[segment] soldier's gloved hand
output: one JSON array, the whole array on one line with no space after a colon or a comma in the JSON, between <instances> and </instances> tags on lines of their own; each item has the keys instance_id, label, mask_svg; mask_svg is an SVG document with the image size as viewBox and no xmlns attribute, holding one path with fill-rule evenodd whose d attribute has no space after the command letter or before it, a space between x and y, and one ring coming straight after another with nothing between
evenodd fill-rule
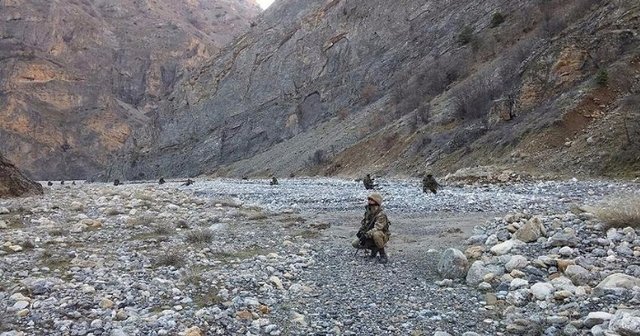
<instances>
[{"instance_id":1,"label":"soldier's gloved hand","mask_svg":"<svg viewBox=\"0 0 640 336\"><path fill-rule=\"evenodd\" d=\"M367 238L371 239L373 235L373 230L370 230L366 232L364 236Z\"/></svg>"}]
</instances>

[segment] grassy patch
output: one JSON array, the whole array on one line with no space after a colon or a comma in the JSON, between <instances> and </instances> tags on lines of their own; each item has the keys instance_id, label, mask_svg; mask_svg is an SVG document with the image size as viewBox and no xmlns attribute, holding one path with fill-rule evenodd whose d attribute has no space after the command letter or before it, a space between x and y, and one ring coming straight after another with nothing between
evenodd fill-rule
<instances>
[{"instance_id":1,"label":"grassy patch","mask_svg":"<svg viewBox=\"0 0 640 336\"><path fill-rule=\"evenodd\" d=\"M154 265L158 267L167 266L172 266L177 268L183 266L185 262L185 258L182 254L175 252L166 252L157 257L154 263Z\"/></svg>"},{"instance_id":2,"label":"grassy patch","mask_svg":"<svg viewBox=\"0 0 640 336\"><path fill-rule=\"evenodd\" d=\"M68 233L67 231L61 228L56 228L58 229L53 229L48 232L50 236L58 237L67 235Z\"/></svg>"},{"instance_id":3,"label":"grassy patch","mask_svg":"<svg viewBox=\"0 0 640 336\"><path fill-rule=\"evenodd\" d=\"M258 220L267 219L268 217L267 215L260 210L246 210L244 211L240 211L238 214L239 216L247 218L249 220Z\"/></svg>"},{"instance_id":4,"label":"grassy patch","mask_svg":"<svg viewBox=\"0 0 640 336\"><path fill-rule=\"evenodd\" d=\"M623 228L625 227L640 228L640 195L627 195L609 199L604 201L596 206L594 213L605 225L606 228Z\"/></svg>"},{"instance_id":5,"label":"grassy patch","mask_svg":"<svg viewBox=\"0 0 640 336\"><path fill-rule=\"evenodd\" d=\"M57 255L52 252L46 249L41 255L39 260L42 267L46 267L53 271L57 269L61 271L66 271L70 266L70 259L63 256Z\"/></svg>"},{"instance_id":6,"label":"grassy patch","mask_svg":"<svg viewBox=\"0 0 640 336\"><path fill-rule=\"evenodd\" d=\"M5 216L0 216L0 220L4 220L9 228L16 229L24 228L25 224L22 219L22 216L18 215L3 215Z\"/></svg>"},{"instance_id":7,"label":"grassy patch","mask_svg":"<svg viewBox=\"0 0 640 336\"><path fill-rule=\"evenodd\" d=\"M218 294L218 290L214 288L209 288L211 289L206 289L196 294L193 298L195 305L200 308L217 305L224 301Z\"/></svg>"},{"instance_id":8,"label":"grassy patch","mask_svg":"<svg viewBox=\"0 0 640 336\"><path fill-rule=\"evenodd\" d=\"M173 228L172 228L167 225L159 225L155 227L153 232L157 235L165 236L173 234L175 232Z\"/></svg>"},{"instance_id":9,"label":"grassy patch","mask_svg":"<svg viewBox=\"0 0 640 336\"><path fill-rule=\"evenodd\" d=\"M195 266L191 267L187 270L185 272L182 278L182 281L187 285L197 286L201 285L204 281L204 279L202 275L203 270L199 267Z\"/></svg>"},{"instance_id":10,"label":"grassy patch","mask_svg":"<svg viewBox=\"0 0 640 336\"><path fill-rule=\"evenodd\" d=\"M320 237L321 236L320 232L312 230L304 230L294 234L295 237L298 237L306 239L316 239Z\"/></svg>"},{"instance_id":11,"label":"grassy patch","mask_svg":"<svg viewBox=\"0 0 640 336\"><path fill-rule=\"evenodd\" d=\"M211 243L213 240L214 236L214 232L208 229L204 229L200 230L196 230L188 232L186 236L186 241L191 244L202 244Z\"/></svg>"}]
</instances>

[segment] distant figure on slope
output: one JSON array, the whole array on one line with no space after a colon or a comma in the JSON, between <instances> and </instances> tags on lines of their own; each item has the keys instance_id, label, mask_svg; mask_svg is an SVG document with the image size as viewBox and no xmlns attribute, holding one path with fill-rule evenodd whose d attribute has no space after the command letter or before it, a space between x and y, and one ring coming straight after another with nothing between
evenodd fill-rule
<instances>
[{"instance_id":1,"label":"distant figure on slope","mask_svg":"<svg viewBox=\"0 0 640 336\"><path fill-rule=\"evenodd\" d=\"M276 177L274 176L270 182L270 185L278 185L279 183Z\"/></svg>"},{"instance_id":2,"label":"distant figure on slope","mask_svg":"<svg viewBox=\"0 0 640 336\"><path fill-rule=\"evenodd\" d=\"M119 186L121 184L119 180L120 179L115 179L113 185L115 186Z\"/></svg>"},{"instance_id":3,"label":"distant figure on slope","mask_svg":"<svg viewBox=\"0 0 640 336\"><path fill-rule=\"evenodd\" d=\"M375 189L376 186L373 178L371 178L370 174L366 174L365 178L363 179L363 183L366 190L370 190Z\"/></svg>"},{"instance_id":4,"label":"distant figure on slope","mask_svg":"<svg viewBox=\"0 0 640 336\"><path fill-rule=\"evenodd\" d=\"M50 181L48 181L47 184L48 186L52 186L54 184Z\"/></svg>"},{"instance_id":5,"label":"distant figure on slope","mask_svg":"<svg viewBox=\"0 0 640 336\"><path fill-rule=\"evenodd\" d=\"M379 252L379 262L386 263L388 260L385 250L385 246L388 241L390 236L389 227L390 223L382 208L382 196L378 193L373 193L368 196L366 210L359 229L356 235L357 238L352 242L352 246L358 249L370 249L371 251L369 258L374 259Z\"/></svg>"},{"instance_id":6,"label":"distant figure on slope","mask_svg":"<svg viewBox=\"0 0 640 336\"><path fill-rule=\"evenodd\" d=\"M428 193L426 192L429 191L436 195L437 191L437 190L440 186L435 179L430 173L423 178L422 183L422 189L424 193Z\"/></svg>"},{"instance_id":7,"label":"distant figure on slope","mask_svg":"<svg viewBox=\"0 0 640 336\"><path fill-rule=\"evenodd\" d=\"M164 179L165 178L160 177L162 178L160 178L158 184L159 182L159 185L165 184L166 183Z\"/></svg>"},{"instance_id":8,"label":"distant figure on slope","mask_svg":"<svg viewBox=\"0 0 640 336\"><path fill-rule=\"evenodd\" d=\"M181 185L184 186L189 186L195 183L194 182L194 181L190 179L186 179L188 180L186 182Z\"/></svg>"}]
</instances>

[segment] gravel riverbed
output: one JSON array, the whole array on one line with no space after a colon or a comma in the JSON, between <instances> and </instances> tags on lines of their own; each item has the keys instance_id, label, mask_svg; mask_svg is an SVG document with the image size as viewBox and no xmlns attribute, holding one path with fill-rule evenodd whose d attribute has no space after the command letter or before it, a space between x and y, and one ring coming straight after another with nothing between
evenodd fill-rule
<instances>
[{"instance_id":1,"label":"gravel riverbed","mask_svg":"<svg viewBox=\"0 0 640 336\"><path fill-rule=\"evenodd\" d=\"M437 195L422 194L418 180L386 180L380 182L385 207L392 224L392 237L388 248L391 262L384 266L355 253L349 244L357 229L367 193L360 183L346 179L280 179L280 185L270 186L267 180L198 179L188 188L179 182L112 185L96 183L45 187L45 196L0 200L0 335L429 335L568 334L634 335L640 332L638 301L640 297L640 247L636 229L625 228L606 230L592 214L576 208L597 203L610 196L639 194L637 183L586 181L536 182L444 187ZM438 269L447 248L456 248L465 259L463 275L445 277ZM538 224L545 230L527 244L516 238L522 228ZM597 287L608 277L617 275L626 287ZM454 261L448 268L463 267Z\"/></svg>"}]
</instances>

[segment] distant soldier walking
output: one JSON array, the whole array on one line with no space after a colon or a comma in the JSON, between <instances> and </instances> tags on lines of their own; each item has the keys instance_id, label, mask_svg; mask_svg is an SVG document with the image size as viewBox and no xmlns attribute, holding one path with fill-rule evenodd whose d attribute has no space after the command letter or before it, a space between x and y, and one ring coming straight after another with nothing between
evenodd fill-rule
<instances>
[{"instance_id":1,"label":"distant soldier walking","mask_svg":"<svg viewBox=\"0 0 640 336\"><path fill-rule=\"evenodd\" d=\"M427 193L428 190L434 194L436 194L437 190L440 186L435 179L430 173L423 178L422 183L422 188L424 193Z\"/></svg>"},{"instance_id":2,"label":"distant soldier walking","mask_svg":"<svg viewBox=\"0 0 640 336\"><path fill-rule=\"evenodd\" d=\"M361 222L361 226L352 244L356 249L370 249L371 251L369 258L374 259L379 252L379 261L385 264L388 260L387 255L385 250L385 246L390 237L389 227L390 223L382 208L382 196L378 193L373 193L368 196L368 202L364 216Z\"/></svg>"},{"instance_id":3,"label":"distant soldier walking","mask_svg":"<svg viewBox=\"0 0 640 336\"><path fill-rule=\"evenodd\" d=\"M374 179L372 178L371 178L370 174L366 174L365 178L363 179L363 183L366 190L370 190L375 189Z\"/></svg>"},{"instance_id":4,"label":"distant soldier walking","mask_svg":"<svg viewBox=\"0 0 640 336\"><path fill-rule=\"evenodd\" d=\"M276 177L274 176L270 182L270 185L278 185L279 183Z\"/></svg>"}]
</instances>

